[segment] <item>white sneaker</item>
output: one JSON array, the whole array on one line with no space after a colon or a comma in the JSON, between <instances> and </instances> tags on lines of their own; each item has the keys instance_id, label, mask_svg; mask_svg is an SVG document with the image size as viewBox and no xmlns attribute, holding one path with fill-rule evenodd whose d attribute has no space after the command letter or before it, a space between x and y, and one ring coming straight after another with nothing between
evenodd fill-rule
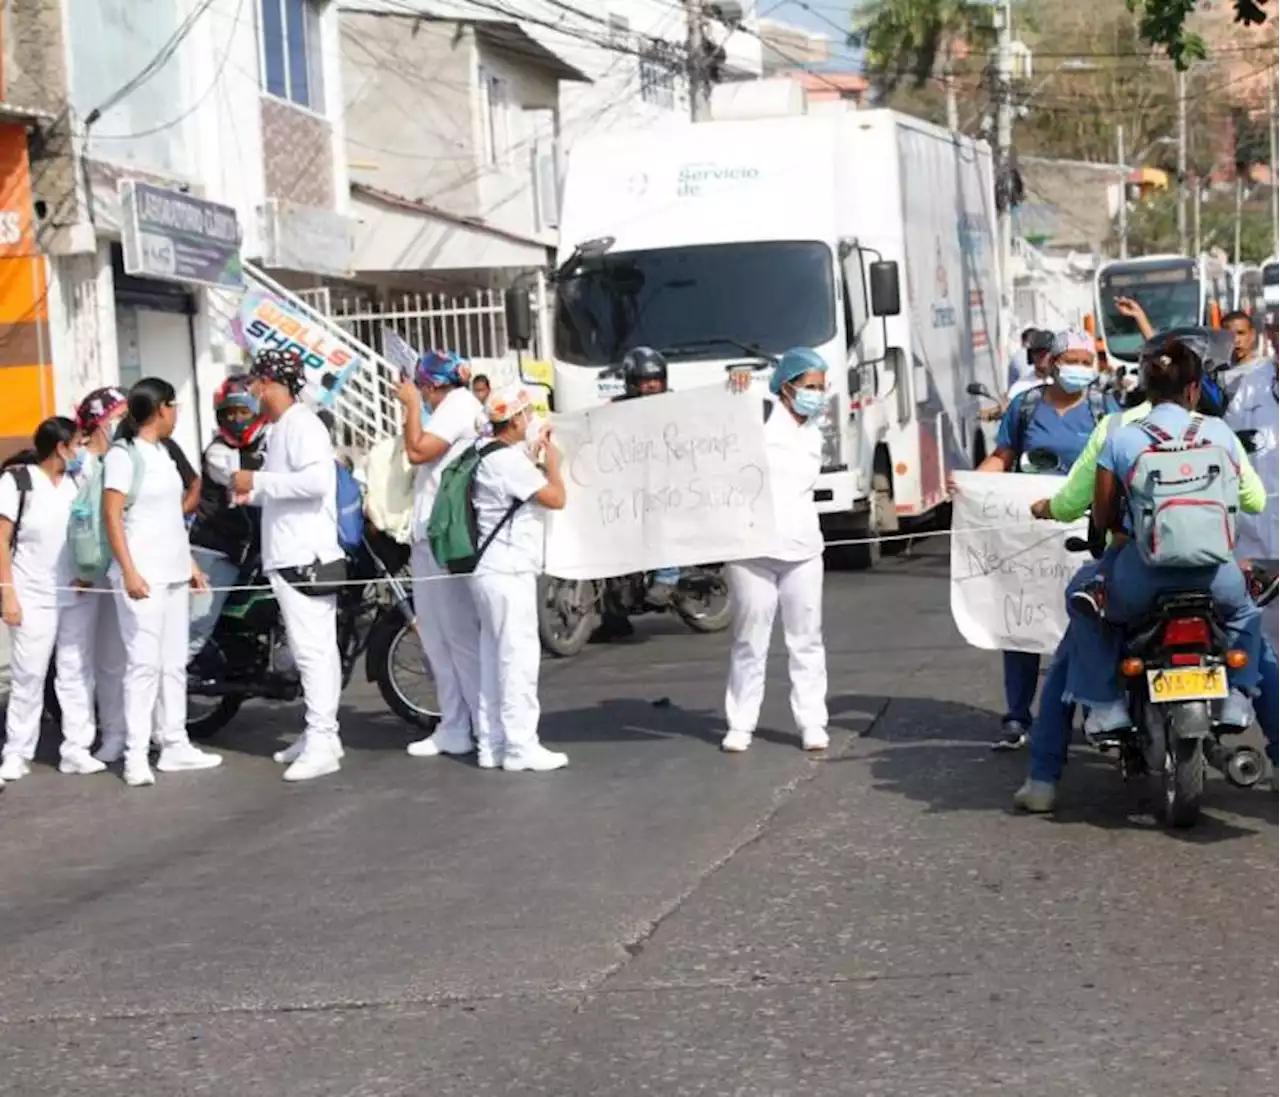
<instances>
[{"instance_id":1,"label":"white sneaker","mask_svg":"<svg viewBox=\"0 0 1280 1097\"><path fill-rule=\"evenodd\" d=\"M118 762L123 758L125 751L125 740L104 741L94 756L98 761L108 765Z\"/></svg>"},{"instance_id":2,"label":"white sneaker","mask_svg":"<svg viewBox=\"0 0 1280 1097\"><path fill-rule=\"evenodd\" d=\"M551 751L539 743L517 754L507 753L502 762L502 769L507 772L547 772L566 767L570 763L567 754Z\"/></svg>"},{"instance_id":3,"label":"white sneaker","mask_svg":"<svg viewBox=\"0 0 1280 1097\"><path fill-rule=\"evenodd\" d=\"M107 767L105 763L95 758L86 751L69 752L60 759L59 768L60 773L70 775L91 775L105 771Z\"/></svg>"},{"instance_id":4,"label":"white sneaker","mask_svg":"<svg viewBox=\"0 0 1280 1097\"><path fill-rule=\"evenodd\" d=\"M155 767L161 772L173 772L214 768L222 765L223 759L221 755L201 750L190 743L184 743L163 749Z\"/></svg>"},{"instance_id":5,"label":"white sneaker","mask_svg":"<svg viewBox=\"0 0 1280 1097\"><path fill-rule=\"evenodd\" d=\"M477 764L480 769L490 770L502 768L504 760L504 751L490 748L479 748L477 752Z\"/></svg>"},{"instance_id":6,"label":"white sneaker","mask_svg":"<svg viewBox=\"0 0 1280 1097\"><path fill-rule=\"evenodd\" d=\"M724 736L721 743L722 752L739 753L747 751L751 745L754 733L747 731L730 729Z\"/></svg>"},{"instance_id":7,"label":"white sneaker","mask_svg":"<svg viewBox=\"0 0 1280 1097\"><path fill-rule=\"evenodd\" d=\"M124 779L126 784L131 787L143 787L155 785L155 777L149 766L127 767L124 771Z\"/></svg>"},{"instance_id":8,"label":"white sneaker","mask_svg":"<svg viewBox=\"0 0 1280 1097\"><path fill-rule=\"evenodd\" d=\"M310 780L334 773L340 770L341 766L340 760L335 751L319 747L302 753L286 770L283 775L283 780L290 782L298 782Z\"/></svg>"},{"instance_id":9,"label":"white sneaker","mask_svg":"<svg viewBox=\"0 0 1280 1097\"><path fill-rule=\"evenodd\" d=\"M406 748L408 754L415 757L434 757L442 755L462 756L471 753L474 747L469 738L464 743L441 738L440 733L437 732L426 738L412 742Z\"/></svg>"},{"instance_id":10,"label":"white sneaker","mask_svg":"<svg viewBox=\"0 0 1280 1097\"><path fill-rule=\"evenodd\" d=\"M822 728L807 729L802 732L802 748L806 751L824 751L830 746L830 740L828 732Z\"/></svg>"},{"instance_id":11,"label":"white sneaker","mask_svg":"<svg viewBox=\"0 0 1280 1097\"><path fill-rule=\"evenodd\" d=\"M16 756L5 757L0 766L0 780L7 782L15 782L28 775L30 771L29 764L24 760Z\"/></svg>"},{"instance_id":12,"label":"white sneaker","mask_svg":"<svg viewBox=\"0 0 1280 1097\"><path fill-rule=\"evenodd\" d=\"M1056 783L1028 778L1020 788L1015 792L1014 799L1015 806L1025 812L1032 814L1047 814L1053 811L1056 800Z\"/></svg>"},{"instance_id":13,"label":"white sneaker","mask_svg":"<svg viewBox=\"0 0 1280 1097\"><path fill-rule=\"evenodd\" d=\"M273 754L273 761L278 764L287 765L297 760L303 754L306 744L305 734L300 736L291 745ZM339 741L336 747L336 756L341 760L345 755L345 750Z\"/></svg>"}]
</instances>

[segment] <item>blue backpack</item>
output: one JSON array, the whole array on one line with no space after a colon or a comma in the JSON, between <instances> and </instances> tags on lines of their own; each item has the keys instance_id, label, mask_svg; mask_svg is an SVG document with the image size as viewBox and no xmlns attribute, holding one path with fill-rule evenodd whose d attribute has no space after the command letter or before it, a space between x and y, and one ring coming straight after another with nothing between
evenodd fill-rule
<instances>
[{"instance_id":1,"label":"blue backpack","mask_svg":"<svg viewBox=\"0 0 1280 1097\"><path fill-rule=\"evenodd\" d=\"M360 485L351 470L342 462L338 460L336 479L336 502L338 539L341 546L347 552L356 552L363 540L365 519L363 496Z\"/></svg>"}]
</instances>

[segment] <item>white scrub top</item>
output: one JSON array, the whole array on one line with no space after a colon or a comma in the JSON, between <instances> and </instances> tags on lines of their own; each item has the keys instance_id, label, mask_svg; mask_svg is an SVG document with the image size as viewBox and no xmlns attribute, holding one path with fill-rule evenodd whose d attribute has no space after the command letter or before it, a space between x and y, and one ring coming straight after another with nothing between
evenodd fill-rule
<instances>
[{"instance_id":1,"label":"white scrub top","mask_svg":"<svg viewBox=\"0 0 1280 1097\"><path fill-rule=\"evenodd\" d=\"M484 424L483 408L469 389L459 388L452 391L431 414L426 432L445 441L450 447L445 455L435 462L418 466L415 476L415 493L411 539L416 542L426 540L427 528L443 470L478 437Z\"/></svg>"},{"instance_id":2,"label":"white scrub top","mask_svg":"<svg viewBox=\"0 0 1280 1097\"><path fill-rule=\"evenodd\" d=\"M1267 493L1266 509L1258 515L1239 514L1237 551L1241 558L1275 559L1280 557L1280 509L1277 498L1280 487L1280 447L1276 436L1280 427L1280 402L1277 398L1277 370L1274 362L1265 362L1242 376L1225 417L1233 431L1256 430L1255 451L1249 455L1250 462L1262 481Z\"/></svg>"},{"instance_id":3,"label":"white scrub top","mask_svg":"<svg viewBox=\"0 0 1280 1097\"><path fill-rule=\"evenodd\" d=\"M344 556L337 534L337 467L333 445L328 431L314 411L300 403L293 403L273 425L261 470L255 473L251 504L262 506L261 545L262 567L268 571L334 562Z\"/></svg>"},{"instance_id":4,"label":"white scrub top","mask_svg":"<svg viewBox=\"0 0 1280 1097\"><path fill-rule=\"evenodd\" d=\"M807 561L822 553L824 544L814 494L821 467L821 434L815 423L799 423L779 401L773 407L764 429L768 477L775 518L775 542L767 558L790 562Z\"/></svg>"},{"instance_id":5,"label":"white scrub top","mask_svg":"<svg viewBox=\"0 0 1280 1097\"><path fill-rule=\"evenodd\" d=\"M134 462L126 446L132 447L140 459L142 468L136 498L124 511L125 538L135 567L148 584L173 584L189 581L191 574L191 557L183 510L184 488L179 470L164 446L137 438L130 443L113 445L105 457L103 490L112 490L128 496L134 481ZM115 582L121 579L119 563L113 560L109 574Z\"/></svg>"},{"instance_id":6,"label":"white scrub top","mask_svg":"<svg viewBox=\"0 0 1280 1097\"><path fill-rule=\"evenodd\" d=\"M26 498L12 559L14 583L21 604L32 608L70 604L75 594L68 590L73 577L71 554L67 541L70 508L76 493L76 483L65 474L56 485L37 464L26 465L33 485ZM20 493L11 471L7 469L0 477L0 516L16 522Z\"/></svg>"},{"instance_id":7,"label":"white scrub top","mask_svg":"<svg viewBox=\"0 0 1280 1097\"><path fill-rule=\"evenodd\" d=\"M543 508L530 500L548 483L545 475L531 460L522 446L507 446L484 457L477 468L474 481L474 498L478 534L482 542L516 501L522 504L496 535L475 569L475 573L536 574L542 567L544 535Z\"/></svg>"}]
</instances>

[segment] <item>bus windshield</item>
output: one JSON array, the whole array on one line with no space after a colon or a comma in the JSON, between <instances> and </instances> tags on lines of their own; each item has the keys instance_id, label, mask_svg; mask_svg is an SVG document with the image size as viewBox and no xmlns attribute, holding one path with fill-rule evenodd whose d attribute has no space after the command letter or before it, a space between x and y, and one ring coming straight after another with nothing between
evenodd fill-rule
<instances>
[{"instance_id":1,"label":"bus windshield","mask_svg":"<svg viewBox=\"0 0 1280 1097\"><path fill-rule=\"evenodd\" d=\"M1158 331L1174 327L1195 325L1202 322L1201 289L1194 261L1171 260L1165 263L1136 265L1111 265L1098 273L1098 293L1101 324L1109 355L1127 361L1135 361L1144 340L1135 322L1119 313L1114 305L1118 298L1132 298L1141 305L1154 329Z\"/></svg>"},{"instance_id":2,"label":"bus windshield","mask_svg":"<svg viewBox=\"0 0 1280 1097\"><path fill-rule=\"evenodd\" d=\"M821 346L837 332L832 254L827 245L819 242L752 242L689 246L608 254L589 258L559 281L556 294L555 353L560 360L587 367L617 364L628 349L643 345L658 349L707 343L672 356L679 359L736 357L742 353L737 346L715 340L727 338L776 355L795 346Z\"/></svg>"}]
</instances>

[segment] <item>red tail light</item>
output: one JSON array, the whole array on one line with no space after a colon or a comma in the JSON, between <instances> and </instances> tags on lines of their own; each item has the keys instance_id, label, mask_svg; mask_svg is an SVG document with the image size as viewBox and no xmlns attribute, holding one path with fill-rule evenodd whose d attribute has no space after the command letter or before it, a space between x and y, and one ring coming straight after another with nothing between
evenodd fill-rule
<instances>
[{"instance_id":1,"label":"red tail light","mask_svg":"<svg viewBox=\"0 0 1280 1097\"><path fill-rule=\"evenodd\" d=\"M1211 632L1208 624L1203 618L1195 617L1174 618L1166 623L1163 634L1163 645L1169 647L1188 647L1193 646L1208 647L1211 642Z\"/></svg>"}]
</instances>

